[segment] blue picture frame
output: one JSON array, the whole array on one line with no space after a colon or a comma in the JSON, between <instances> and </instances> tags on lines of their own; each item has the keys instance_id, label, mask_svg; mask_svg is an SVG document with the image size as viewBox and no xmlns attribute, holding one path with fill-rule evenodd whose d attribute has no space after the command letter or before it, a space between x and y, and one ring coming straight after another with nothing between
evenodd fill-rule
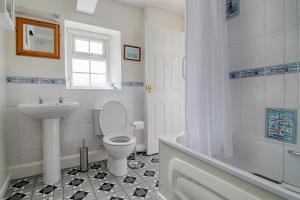
<instances>
[{"instance_id":1,"label":"blue picture frame","mask_svg":"<svg viewBox=\"0 0 300 200\"><path fill-rule=\"evenodd\" d=\"M226 20L228 20L237 16L239 16L240 12L239 0L226 0L225 2L225 6Z\"/></svg>"},{"instance_id":2,"label":"blue picture frame","mask_svg":"<svg viewBox=\"0 0 300 200\"><path fill-rule=\"evenodd\" d=\"M266 132L265 134L266 138L267 138L279 141L286 143L289 143L296 144L297 140L297 110L283 109L270 108L266 108Z\"/></svg>"}]
</instances>

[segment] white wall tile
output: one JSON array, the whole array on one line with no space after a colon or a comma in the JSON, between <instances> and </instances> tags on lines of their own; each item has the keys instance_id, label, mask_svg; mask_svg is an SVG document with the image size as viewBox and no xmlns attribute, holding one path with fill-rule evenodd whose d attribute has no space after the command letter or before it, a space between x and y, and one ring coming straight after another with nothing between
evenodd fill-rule
<instances>
[{"instance_id":1,"label":"white wall tile","mask_svg":"<svg viewBox=\"0 0 300 200\"><path fill-rule=\"evenodd\" d=\"M88 147L89 151L94 151L100 149L100 144L97 140L93 140L86 143L86 144Z\"/></svg>"},{"instance_id":2,"label":"white wall tile","mask_svg":"<svg viewBox=\"0 0 300 200\"><path fill-rule=\"evenodd\" d=\"M19 153L10 153L12 154L8 154L8 164L9 166L13 166L19 164L19 158L20 160L19 155L20 157Z\"/></svg>"},{"instance_id":3,"label":"white wall tile","mask_svg":"<svg viewBox=\"0 0 300 200\"><path fill-rule=\"evenodd\" d=\"M142 102L135 102L131 103L131 109L130 107L128 115L131 115L132 118L130 119L129 117L128 123L131 123L135 121L139 121L143 120L144 116L143 114L145 113L143 111L144 107L144 103Z\"/></svg>"},{"instance_id":4,"label":"white wall tile","mask_svg":"<svg viewBox=\"0 0 300 200\"><path fill-rule=\"evenodd\" d=\"M20 152L20 163L25 164L23 163L28 163L37 161L41 161L42 159L42 151L40 150L34 150L30 151L24 151Z\"/></svg>"},{"instance_id":5,"label":"white wall tile","mask_svg":"<svg viewBox=\"0 0 300 200\"><path fill-rule=\"evenodd\" d=\"M80 147L79 143L75 143L71 144L65 144L61 146L61 156L66 156L75 155L79 153L79 145Z\"/></svg>"},{"instance_id":6,"label":"white wall tile","mask_svg":"<svg viewBox=\"0 0 300 200\"><path fill-rule=\"evenodd\" d=\"M265 99L264 95L265 93L265 78L263 77L259 77L257 78L250 78L241 80L241 105L244 106L265 106Z\"/></svg>"},{"instance_id":7,"label":"white wall tile","mask_svg":"<svg viewBox=\"0 0 300 200\"><path fill-rule=\"evenodd\" d=\"M266 34L271 34L269 33L277 32L283 30L284 26L284 13L283 9L284 7L283 0L266 0L265 7L265 26Z\"/></svg>"},{"instance_id":8,"label":"white wall tile","mask_svg":"<svg viewBox=\"0 0 300 200\"><path fill-rule=\"evenodd\" d=\"M62 132L62 144L71 144L78 143L79 141L78 129L77 126L75 126L63 125Z\"/></svg>"},{"instance_id":9,"label":"white wall tile","mask_svg":"<svg viewBox=\"0 0 300 200\"><path fill-rule=\"evenodd\" d=\"M241 30L240 21L240 17L236 17L232 19L227 21L227 25L228 41L229 45L240 43L241 39Z\"/></svg>"},{"instance_id":10,"label":"white wall tile","mask_svg":"<svg viewBox=\"0 0 300 200\"><path fill-rule=\"evenodd\" d=\"M39 85L37 84L19 84L19 91L18 89L19 95L19 103L38 103L39 97Z\"/></svg>"},{"instance_id":11,"label":"white wall tile","mask_svg":"<svg viewBox=\"0 0 300 200\"><path fill-rule=\"evenodd\" d=\"M264 36L260 36L260 37L255 38L241 43L241 67L244 69L255 68L260 67L265 65L265 38Z\"/></svg>"},{"instance_id":12,"label":"white wall tile","mask_svg":"<svg viewBox=\"0 0 300 200\"><path fill-rule=\"evenodd\" d=\"M86 142L90 142L95 140L96 138L95 134L94 133L94 124L92 123L88 124L80 124L79 127L79 131L78 129L79 135L79 142L83 141L81 140L84 139L85 139Z\"/></svg>"},{"instance_id":13,"label":"white wall tile","mask_svg":"<svg viewBox=\"0 0 300 200\"><path fill-rule=\"evenodd\" d=\"M39 89L39 94L41 98L42 98L44 102L58 102L59 97L63 97L62 88L62 86L61 85L45 84L40 84Z\"/></svg>"},{"instance_id":14,"label":"white wall tile","mask_svg":"<svg viewBox=\"0 0 300 200\"><path fill-rule=\"evenodd\" d=\"M24 129L40 128L42 127L41 122L42 121L38 119L34 119L29 116L25 114L20 111L18 111L18 120L19 130L22 131Z\"/></svg>"},{"instance_id":15,"label":"white wall tile","mask_svg":"<svg viewBox=\"0 0 300 200\"><path fill-rule=\"evenodd\" d=\"M234 133L235 132L240 132L241 130L241 107L239 106L231 106L231 127Z\"/></svg>"},{"instance_id":16,"label":"white wall tile","mask_svg":"<svg viewBox=\"0 0 300 200\"><path fill-rule=\"evenodd\" d=\"M21 151L36 150L40 150L42 146L42 137L41 128L36 128L32 129L24 129L20 130L19 134L20 142L20 149Z\"/></svg>"},{"instance_id":17,"label":"white wall tile","mask_svg":"<svg viewBox=\"0 0 300 200\"><path fill-rule=\"evenodd\" d=\"M266 79L266 87L265 91L266 99L266 107L273 108L283 108L284 106L284 89L285 85L284 80L284 75L276 75L272 76L267 76Z\"/></svg>"},{"instance_id":18,"label":"white wall tile","mask_svg":"<svg viewBox=\"0 0 300 200\"><path fill-rule=\"evenodd\" d=\"M19 84L8 83L6 86L7 88L7 106L12 106L14 107L18 105L19 101Z\"/></svg>"},{"instance_id":19,"label":"white wall tile","mask_svg":"<svg viewBox=\"0 0 300 200\"><path fill-rule=\"evenodd\" d=\"M244 80L233 79L235 80L230 80L230 97L231 105L236 106L240 106L241 104L241 82Z\"/></svg>"},{"instance_id":20,"label":"white wall tile","mask_svg":"<svg viewBox=\"0 0 300 200\"><path fill-rule=\"evenodd\" d=\"M78 101L76 93L76 91L78 92L78 90L72 90L70 89L62 88L62 95L65 101Z\"/></svg>"},{"instance_id":21,"label":"white wall tile","mask_svg":"<svg viewBox=\"0 0 300 200\"><path fill-rule=\"evenodd\" d=\"M37 103L40 95L45 102L53 101L56 102L61 95L64 99L64 101L76 101L80 103L80 108L76 110L61 120L61 136L61 156L64 156L78 154L78 150L81 145L81 139L85 137L88 148L91 150L99 149L101 141L97 141L94 136L93 119L93 108L98 108L103 106L107 102L113 100L121 101L126 106L128 113L128 124L135 120L143 120L144 116L144 88L140 87L140 88L123 87L123 91L89 90L67 90L63 87L65 86L57 85L17 84L18 90L11 91L10 99L12 99L12 105L16 106L19 103ZM41 128L42 128L41 120L35 120L17 110L17 107L8 107L7 112L7 129L14 133L9 139L9 143L18 142L20 143L10 145L11 149L9 151L15 151L15 145L18 150L18 153L10 153L10 165L21 163L26 163L41 160L42 138ZM128 126L125 133L132 134L133 132ZM19 90L21 90L20 94L13 93ZM13 87L14 84L8 83Z\"/></svg>"},{"instance_id":22,"label":"white wall tile","mask_svg":"<svg viewBox=\"0 0 300 200\"><path fill-rule=\"evenodd\" d=\"M259 6L264 6L265 0L240 0L240 11L241 13L245 13L248 12L248 11L258 7Z\"/></svg>"},{"instance_id":23,"label":"white wall tile","mask_svg":"<svg viewBox=\"0 0 300 200\"><path fill-rule=\"evenodd\" d=\"M18 128L18 111L16 107L9 107L7 108L6 125L6 129L9 130L17 130Z\"/></svg>"},{"instance_id":24,"label":"white wall tile","mask_svg":"<svg viewBox=\"0 0 300 200\"><path fill-rule=\"evenodd\" d=\"M297 0L284 0L284 19L285 29L290 28L296 26L297 26Z\"/></svg>"},{"instance_id":25,"label":"white wall tile","mask_svg":"<svg viewBox=\"0 0 300 200\"><path fill-rule=\"evenodd\" d=\"M297 62L299 61L298 54L298 43L295 41L298 41L298 29L296 25L295 27L291 28L285 30L284 42L285 48L285 63L290 63Z\"/></svg>"},{"instance_id":26,"label":"white wall tile","mask_svg":"<svg viewBox=\"0 0 300 200\"><path fill-rule=\"evenodd\" d=\"M265 65L268 66L276 65L285 63L284 62L284 35L283 31L279 31L281 32L278 32L266 35L265 44L266 53L265 56Z\"/></svg>"},{"instance_id":27,"label":"white wall tile","mask_svg":"<svg viewBox=\"0 0 300 200\"><path fill-rule=\"evenodd\" d=\"M263 35L265 31L264 28L264 6L260 6L244 14L242 12L240 18L241 32L241 40L243 41Z\"/></svg>"},{"instance_id":28,"label":"white wall tile","mask_svg":"<svg viewBox=\"0 0 300 200\"><path fill-rule=\"evenodd\" d=\"M254 136L264 137L265 129L265 107L254 107L250 106L252 107L242 107L241 110L241 129L243 134L246 134Z\"/></svg>"},{"instance_id":29,"label":"white wall tile","mask_svg":"<svg viewBox=\"0 0 300 200\"><path fill-rule=\"evenodd\" d=\"M231 71L240 70L242 68L241 63L241 45L239 44L232 44L234 45L230 45L228 49L229 51L229 57L230 69Z\"/></svg>"},{"instance_id":30,"label":"white wall tile","mask_svg":"<svg viewBox=\"0 0 300 200\"><path fill-rule=\"evenodd\" d=\"M298 105L298 101L299 89L297 88L300 88L298 83L298 79L299 75L296 73L292 74L285 74L284 79L284 85L285 103L284 108L293 109L297 109Z\"/></svg>"},{"instance_id":31,"label":"white wall tile","mask_svg":"<svg viewBox=\"0 0 300 200\"><path fill-rule=\"evenodd\" d=\"M8 154L17 153L19 152L19 142L18 131L16 130L7 130L6 133L6 137L7 141L6 142L7 148L7 152Z\"/></svg>"},{"instance_id":32,"label":"white wall tile","mask_svg":"<svg viewBox=\"0 0 300 200\"><path fill-rule=\"evenodd\" d=\"M63 118L62 117L61 124L66 125L72 125L80 123L79 122L80 116L81 112L80 114L80 110L78 107L77 109L68 115Z\"/></svg>"},{"instance_id":33,"label":"white wall tile","mask_svg":"<svg viewBox=\"0 0 300 200\"><path fill-rule=\"evenodd\" d=\"M93 108L90 106L84 105L80 105L79 111L80 111L79 119L79 123L93 123Z\"/></svg>"}]
</instances>

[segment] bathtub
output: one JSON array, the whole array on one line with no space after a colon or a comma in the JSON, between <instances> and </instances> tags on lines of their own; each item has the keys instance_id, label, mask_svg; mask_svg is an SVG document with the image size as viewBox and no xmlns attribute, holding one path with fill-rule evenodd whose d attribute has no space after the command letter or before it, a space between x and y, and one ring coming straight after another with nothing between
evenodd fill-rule
<instances>
[{"instance_id":1,"label":"bathtub","mask_svg":"<svg viewBox=\"0 0 300 200\"><path fill-rule=\"evenodd\" d=\"M184 133L178 136L173 135L160 137L159 143L160 153L160 186L159 193L162 199L169 200L215 200L223 199L238 200L275 200L279 199L298 200L300 199L300 194L285 188L280 184L276 184L272 182L254 175L248 172L235 167L227 163L192 150L185 146L186 142L186 134Z\"/></svg>"}]
</instances>

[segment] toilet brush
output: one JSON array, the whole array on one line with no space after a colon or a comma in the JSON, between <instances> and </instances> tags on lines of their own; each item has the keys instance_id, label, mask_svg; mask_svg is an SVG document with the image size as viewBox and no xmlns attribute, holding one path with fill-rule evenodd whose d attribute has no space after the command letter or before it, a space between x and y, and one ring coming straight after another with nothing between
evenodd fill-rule
<instances>
[{"instance_id":1,"label":"toilet brush","mask_svg":"<svg viewBox=\"0 0 300 200\"><path fill-rule=\"evenodd\" d=\"M142 167L143 165L144 164L140 161L137 161L136 158L136 154L137 154L136 150L136 146L135 144L134 153L134 158L133 160L129 160L128 163L128 167L132 169L138 169ZM135 137L135 132L136 126L134 125L130 125L133 126L134 130L134 135Z\"/></svg>"},{"instance_id":2,"label":"toilet brush","mask_svg":"<svg viewBox=\"0 0 300 200\"><path fill-rule=\"evenodd\" d=\"M83 146L80 149L80 171L83 172L87 172L88 170L88 147L85 146L85 141L83 138L82 143Z\"/></svg>"}]
</instances>

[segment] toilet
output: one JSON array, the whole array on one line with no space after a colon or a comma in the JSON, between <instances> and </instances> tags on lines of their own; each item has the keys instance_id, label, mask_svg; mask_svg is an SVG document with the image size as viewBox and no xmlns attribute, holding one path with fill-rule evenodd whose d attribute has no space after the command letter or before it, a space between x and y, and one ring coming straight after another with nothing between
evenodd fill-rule
<instances>
[{"instance_id":1,"label":"toilet","mask_svg":"<svg viewBox=\"0 0 300 200\"><path fill-rule=\"evenodd\" d=\"M127 124L127 112L124 106L120 102L114 101L110 101L105 104L101 109L95 109L94 113L95 135L103 135L103 141L105 150L108 154L108 160L107 167L109 171L113 174L117 176L123 176L127 174L127 160L128 156L132 153L136 145L136 137L132 136L125 132Z\"/></svg>"}]
</instances>

